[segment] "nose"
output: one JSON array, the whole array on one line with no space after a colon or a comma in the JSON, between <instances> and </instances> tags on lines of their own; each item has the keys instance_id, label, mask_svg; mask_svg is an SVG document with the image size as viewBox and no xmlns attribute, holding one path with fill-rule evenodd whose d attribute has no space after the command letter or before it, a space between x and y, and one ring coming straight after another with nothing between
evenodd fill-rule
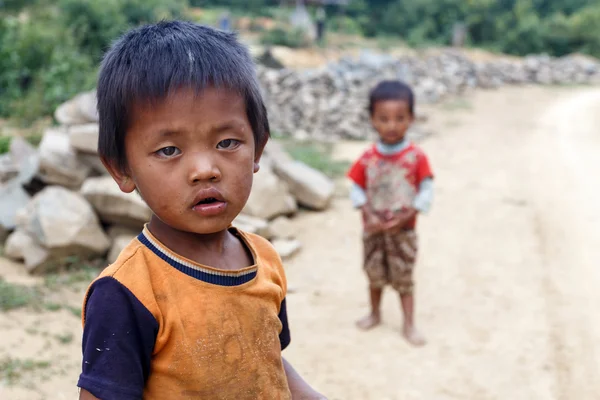
<instances>
[{"instance_id":1,"label":"nose","mask_svg":"<svg viewBox=\"0 0 600 400\"><path fill-rule=\"evenodd\" d=\"M188 181L191 185L203 182L218 182L221 178L221 172L215 160L208 153L195 153L191 155L190 154L188 174Z\"/></svg>"}]
</instances>

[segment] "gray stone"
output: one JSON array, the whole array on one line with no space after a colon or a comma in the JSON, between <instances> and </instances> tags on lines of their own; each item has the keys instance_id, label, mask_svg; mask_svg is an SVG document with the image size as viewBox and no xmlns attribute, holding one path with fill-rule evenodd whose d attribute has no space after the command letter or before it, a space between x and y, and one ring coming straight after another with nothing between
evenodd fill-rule
<instances>
[{"instance_id":1,"label":"gray stone","mask_svg":"<svg viewBox=\"0 0 600 400\"><path fill-rule=\"evenodd\" d=\"M46 272L51 256L49 251L42 246L29 234L22 230L17 230L8 237L5 246L5 255L9 258L16 261L23 261L28 272L33 273L39 273Z\"/></svg>"},{"instance_id":2,"label":"gray stone","mask_svg":"<svg viewBox=\"0 0 600 400\"><path fill-rule=\"evenodd\" d=\"M232 225L241 230L245 232L256 234L269 239L273 236L272 235L268 221L263 219L243 214L239 214L232 223Z\"/></svg>"},{"instance_id":3,"label":"gray stone","mask_svg":"<svg viewBox=\"0 0 600 400\"><path fill-rule=\"evenodd\" d=\"M53 259L69 256L75 256L86 258L102 255L108 250L110 243L108 238L105 234L92 207L80 194L58 186L49 186L34 196L27 206L19 211L16 218L17 228L31 236L36 242L47 250Z\"/></svg>"},{"instance_id":4,"label":"gray stone","mask_svg":"<svg viewBox=\"0 0 600 400\"><path fill-rule=\"evenodd\" d=\"M70 127L68 131L71 146L77 150L86 153L97 154L99 131L99 127L97 123L88 123L90 124L75 125Z\"/></svg>"},{"instance_id":5,"label":"gray stone","mask_svg":"<svg viewBox=\"0 0 600 400\"><path fill-rule=\"evenodd\" d=\"M107 171L98 155L89 153L83 153L79 152L77 155L81 163L85 165L91 169L93 175L109 175L108 171Z\"/></svg>"},{"instance_id":6,"label":"gray stone","mask_svg":"<svg viewBox=\"0 0 600 400\"><path fill-rule=\"evenodd\" d=\"M112 264L116 261L121 253L131 242L136 236L124 235L119 235L113 239L112 245L107 257L107 261Z\"/></svg>"},{"instance_id":7,"label":"gray stone","mask_svg":"<svg viewBox=\"0 0 600 400\"><path fill-rule=\"evenodd\" d=\"M40 162L39 156L37 150L32 145L22 138L16 137L11 141L10 154L15 163L18 167L17 181L24 185L29 185L38 173Z\"/></svg>"},{"instance_id":8,"label":"gray stone","mask_svg":"<svg viewBox=\"0 0 600 400\"><path fill-rule=\"evenodd\" d=\"M46 131L40 144L39 151L39 175L42 181L50 185L59 185L74 189L79 188L90 172L90 167L82 163L78 157L74 149L70 146L69 137L65 130L59 128L57 129L50 129Z\"/></svg>"},{"instance_id":9,"label":"gray stone","mask_svg":"<svg viewBox=\"0 0 600 400\"><path fill-rule=\"evenodd\" d=\"M276 239L271 242L277 252L283 260L288 259L295 255L302 247L301 243L297 240L281 239Z\"/></svg>"},{"instance_id":10,"label":"gray stone","mask_svg":"<svg viewBox=\"0 0 600 400\"><path fill-rule=\"evenodd\" d=\"M19 170L18 172L18 167L14 162L10 154L7 153L0 155L0 184L8 181L18 176Z\"/></svg>"},{"instance_id":11,"label":"gray stone","mask_svg":"<svg viewBox=\"0 0 600 400\"><path fill-rule=\"evenodd\" d=\"M72 125L83 124L91 122L98 122L98 117L96 107L97 101L95 91L78 94L72 99L64 103L57 108L55 112L55 118L60 124L67 125Z\"/></svg>"},{"instance_id":12,"label":"gray stone","mask_svg":"<svg viewBox=\"0 0 600 400\"><path fill-rule=\"evenodd\" d=\"M107 230L107 234L111 240L115 240L118 236L127 236L133 238L137 236L140 232L140 230L131 228L131 227L120 225L111 225Z\"/></svg>"},{"instance_id":13,"label":"gray stone","mask_svg":"<svg viewBox=\"0 0 600 400\"><path fill-rule=\"evenodd\" d=\"M296 227L292 221L288 218L284 216L280 216L270 222L270 230L274 238L283 239L290 239L296 236Z\"/></svg>"},{"instance_id":14,"label":"gray stone","mask_svg":"<svg viewBox=\"0 0 600 400\"><path fill-rule=\"evenodd\" d=\"M107 176L88 178L84 183L80 191L94 208L100 217L101 220L107 223L111 223L129 226L133 228L142 228L145 223L149 221L152 211L137 193L123 193L112 177Z\"/></svg>"},{"instance_id":15,"label":"gray stone","mask_svg":"<svg viewBox=\"0 0 600 400\"><path fill-rule=\"evenodd\" d=\"M258 173L254 174L254 180L252 190L249 198L242 212L242 213L268 220L280 215L287 215L295 213L297 209L296 202L290 194L287 187L273 172L270 168L263 166Z\"/></svg>"},{"instance_id":16,"label":"gray stone","mask_svg":"<svg viewBox=\"0 0 600 400\"><path fill-rule=\"evenodd\" d=\"M293 161L282 164L275 165L275 172L288 186L291 194L295 197L299 204L305 207L316 210L323 210L328 207L334 194L335 188L334 182L320 171L316 170L301 162L297 161Z\"/></svg>"},{"instance_id":17,"label":"gray stone","mask_svg":"<svg viewBox=\"0 0 600 400\"><path fill-rule=\"evenodd\" d=\"M16 226L16 219L17 211L26 206L30 200L29 194L25 191L17 180L13 180L0 186L0 227L7 232L13 230Z\"/></svg>"}]
</instances>

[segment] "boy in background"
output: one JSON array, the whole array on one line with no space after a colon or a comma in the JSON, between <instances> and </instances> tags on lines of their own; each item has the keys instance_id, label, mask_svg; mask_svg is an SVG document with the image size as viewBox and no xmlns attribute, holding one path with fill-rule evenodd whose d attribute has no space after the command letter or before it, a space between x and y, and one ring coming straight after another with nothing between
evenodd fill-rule
<instances>
[{"instance_id":1,"label":"boy in background","mask_svg":"<svg viewBox=\"0 0 600 400\"><path fill-rule=\"evenodd\" d=\"M404 317L403 335L409 343L418 346L425 344L425 340L414 324L413 270L417 254L416 220L419 212L425 213L429 210L433 195L433 175L425 153L406 138L406 134L414 119L414 95L410 87L400 81L382 81L371 91L369 102L369 109L371 122L379 137L378 141L353 164L348 174L352 182L351 196L354 206L361 209L363 218L364 268L368 278L371 308L370 314L357 322L358 328L366 330L381 324L380 306L383 289L388 283L399 293Z\"/></svg>"}]
</instances>

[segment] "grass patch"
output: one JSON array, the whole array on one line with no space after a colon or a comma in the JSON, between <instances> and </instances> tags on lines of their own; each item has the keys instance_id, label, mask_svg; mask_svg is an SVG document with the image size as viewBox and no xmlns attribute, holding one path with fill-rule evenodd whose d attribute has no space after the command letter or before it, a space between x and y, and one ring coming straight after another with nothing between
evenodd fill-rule
<instances>
[{"instance_id":1,"label":"grass patch","mask_svg":"<svg viewBox=\"0 0 600 400\"><path fill-rule=\"evenodd\" d=\"M0 360L0 379L11 385L20 379L24 373L48 368L51 364L47 361L40 361L27 359L23 360L19 359L14 359L10 357Z\"/></svg>"},{"instance_id":2,"label":"grass patch","mask_svg":"<svg viewBox=\"0 0 600 400\"><path fill-rule=\"evenodd\" d=\"M4 154L9 152L10 148L10 144L12 139L12 137L8 136L0 136L0 154Z\"/></svg>"},{"instance_id":3,"label":"grass patch","mask_svg":"<svg viewBox=\"0 0 600 400\"><path fill-rule=\"evenodd\" d=\"M67 344L71 343L74 339L74 335L70 333L66 333L66 334L59 335L55 335L55 338L62 344Z\"/></svg>"},{"instance_id":4,"label":"grass patch","mask_svg":"<svg viewBox=\"0 0 600 400\"><path fill-rule=\"evenodd\" d=\"M313 142L300 142L292 140L285 140L283 143L284 147L293 159L300 161L332 178L343 176L351 164L347 162L332 159L333 144L329 143Z\"/></svg>"},{"instance_id":5,"label":"grass patch","mask_svg":"<svg viewBox=\"0 0 600 400\"><path fill-rule=\"evenodd\" d=\"M61 308L62 310L62 305L56 303L48 302L46 303L44 303L43 308L48 311L59 311Z\"/></svg>"},{"instance_id":6,"label":"grass patch","mask_svg":"<svg viewBox=\"0 0 600 400\"><path fill-rule=\"evenodd\" d=\"M15 284L7 282L4 279L0 278L0 310L7 311L18 308L25 307L30 305L39 304L41 298L41 294L38 288Z\"/></svg>"},{"instance_id":7,"label":"grass patch","mask_svg":"<svg viewBox=\"0 0 600 400\"><path fill-rule=\"evenodd\" d=\"M98 276L99 269L85 263L83 266L75 267L75 265L79 264L79 260L75 256L74 260L70 260L62 269L66 272L60 273L55 273L49 274L44 277L44 286L52 290L67 286L70 287L83 283L88 284Z\"/></svg>"},{"instance_id":8,"label":"grass patch","mask_svg":"<svg viewBox=\"0 0 600 400\"><path fill-rule=\"evenodd\" d=\"M82 312L82 308L80 307L66 306L65 308L69 310L75 317L80 318L81 318Z\"/></svg>"}]
</instances>

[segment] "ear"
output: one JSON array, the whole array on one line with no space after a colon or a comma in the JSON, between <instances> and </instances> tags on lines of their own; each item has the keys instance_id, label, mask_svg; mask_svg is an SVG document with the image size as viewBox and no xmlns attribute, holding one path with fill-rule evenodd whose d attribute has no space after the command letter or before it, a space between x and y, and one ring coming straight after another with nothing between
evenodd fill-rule
<instances>
[{"instance_id":1,"label":"ear","mask_svg":"<svg viewBox=\"0 0 600 400\"><path fill-rule=\"evenodd\" d=\"M136 188L136 186L133 180L126 171L123 171L114 164L113 162L109 161L103 157L101 157L101 161L109 173L118 185L121 191L125 193L129 193L133 192Z\"/></svg>"},{"instance_id":2,"label":"ear","mask_svg":"<svg viewBox=\"0 0 600 400\"><path fill-rule=\"evenodd\" d=\"M256 173L260 170L260 160L262 156L266 143L265 144L255 149L254 165L253 172Z\"/></svg>"}]
</instances>

